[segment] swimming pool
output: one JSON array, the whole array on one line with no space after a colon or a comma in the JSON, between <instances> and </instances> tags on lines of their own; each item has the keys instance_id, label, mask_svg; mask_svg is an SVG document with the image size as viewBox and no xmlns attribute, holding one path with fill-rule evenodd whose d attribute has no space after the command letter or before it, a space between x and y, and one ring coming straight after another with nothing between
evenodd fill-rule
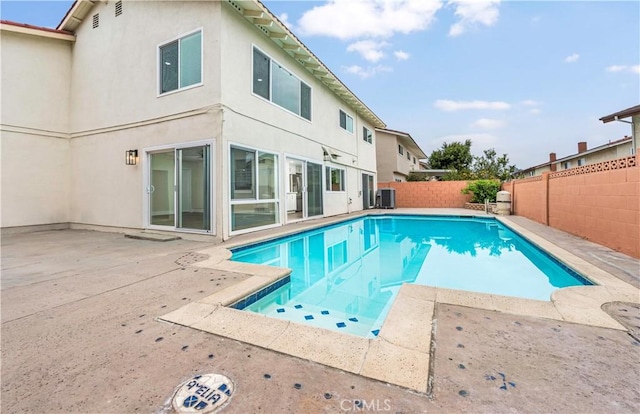
<instances>
[{"instance_id":1,"label":"swimming pool","mask_svg":"<svg viewBox=\"0 0 640 414\"><path fill-rule=\"evenodd\" d=\"M366 337L376 336L402 283L408 283L549 301L552 291L563 287L592 284L578 274L560 263L493 218L445 216L422 216L382 215L364 217L262 243L234 249L231 260L292 268L290 278L264 289L260 293L235 304L236 308Z\"/></svg>"}]
</instances>

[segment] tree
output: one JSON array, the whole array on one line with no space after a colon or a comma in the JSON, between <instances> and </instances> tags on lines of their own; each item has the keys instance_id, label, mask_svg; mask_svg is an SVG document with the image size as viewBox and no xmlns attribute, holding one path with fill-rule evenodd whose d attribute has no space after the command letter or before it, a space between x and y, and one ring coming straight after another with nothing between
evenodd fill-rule
<instances>
[{"instance_id":1,"label":"tree","mask_svg":"<svg viewBox=\"0 0 640 414\"><path fill-rule=\"evenodd\" d=\"M507 181L517 169L514 165L509 165L509 160L507 154L503 154L501 157L497 157L496 151L492 148L484 151L484 155L481 157L474 157L474 161L472 169L476 179L498 179L501 181Z\"/></svg>"},{"instance_id":2,"label":"tree","mask_svg":"<svg viewBox=\"0 0 640 414\"><path fill-rule=\"evenodd\" d=\"M429 164L432 169L449 169L459 171L457 172L469 171L473 160L470 149L472 142L468 138L464 143L458 142L453 142L451 144L444 142L441 149L433 151L429 158Z\"/></svg>"}]
</instances>

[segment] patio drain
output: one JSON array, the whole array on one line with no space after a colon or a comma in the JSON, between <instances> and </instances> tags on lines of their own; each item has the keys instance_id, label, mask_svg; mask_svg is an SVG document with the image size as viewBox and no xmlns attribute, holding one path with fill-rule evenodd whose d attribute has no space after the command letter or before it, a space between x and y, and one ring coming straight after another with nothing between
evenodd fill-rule
<instances>
[{"instance_id":1,"label":"patio drain","mask_svg":"<svg viewBox=\"0 0 640 414\"><path fill-rule=\"evenodd\" d=\"M212 413L216 412L227 404L233 393L234 389L233 383L228 377L217 374L205 374L203 375L197 375L186 381L178 387L172 399L172 407L178 413Z\"/></svg>"}]
</instances>

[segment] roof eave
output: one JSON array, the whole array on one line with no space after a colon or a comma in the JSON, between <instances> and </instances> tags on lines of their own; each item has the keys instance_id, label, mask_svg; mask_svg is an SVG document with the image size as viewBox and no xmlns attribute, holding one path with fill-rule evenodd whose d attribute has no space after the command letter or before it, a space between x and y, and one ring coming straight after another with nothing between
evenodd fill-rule
<instances>
[{"instance_id":1,"label":"roof eave","mask_svg":"<svg viewBox=\"0 0 640 414\"><path fill-rule=\"evenodd\" d=\"M640 104L635 106L631 107L617 112L600 118L598 119L604 123L606 123L638 115L640 115Z\"/></svg>"},{"instance_id":2,"label":"roof eave","mask_svg":"<svg viewBox=\"0 0 640 414\"><path fill-rule=\"evenodd\" d=\"M369 108L334 74L275 16L259 0L243 1L226 0L233 8L268 37L279 47L292 57L313 76L326 86L339 97L356 110L356 112L376 128L386 128L384 122Z\"/></svg>"},{"instance_id":3,"label":"roof eave","mask_svg":"<svg viewBox=\"0 0 640 414\"><path fill-rule=\"evenodd\" d=\"M60 40L70 41L71 42L75 41L75 36L71 33L65 31L40 27L3 20L0 23L0 30L10 32L36 36Z\"/></svg>"}]
</instances>

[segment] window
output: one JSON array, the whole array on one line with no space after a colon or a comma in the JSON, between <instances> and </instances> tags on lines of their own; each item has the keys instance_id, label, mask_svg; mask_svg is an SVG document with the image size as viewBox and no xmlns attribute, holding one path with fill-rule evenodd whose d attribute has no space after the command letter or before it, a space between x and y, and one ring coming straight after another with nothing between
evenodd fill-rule
<instances>
[{"instance_id":1,"label":"window","mask_svg":"<svg viewBox=\"0 0 640 414\"><path fill-rule=\"evenodd\" d=\"M351 133L353 133L354 132L353 119L351 116L344 112L345 111L340 110L339 112L340 122L340 127Z\"/></svg>"},{"instance_id":2,"label":"window","mask_svg":"<svg viewBox=\"0 0 640 414\"><path fill-rule=\"evenodd\" d=\"M582 166L586 164L586 160L585 158L581 158L579 159L578 160L578 166Z\"/></svg>"},{"instance_id":3,"label":"window","mask_svg":"<svg viewBox=\"0 0 640 414\"><path fill-rule=\"evenodd\" d=\"M328 247L327 251L328 263L328 268L329 272L332 272L341 266L347 263L347 242L346 240Z\"/></svg>"},{"instance_id":4,"label":"window","mask_svg":"<svg viewBox=\"0 0 640 414\"><path fill-rule=\"evenodd\" d=\"M311 120L311 88L282 66L254 47L253 50L253 93L305 119Z\"/></svg>"},{"instance_id":5,"label":"window","mask_svg":"<svg viewBox=\"0 0 640 414\"><path fill-rule=\"evenodd\" d=\"M398 145L398 151L400 155L403 155L404 153L404 148L400 145Z\"/></svg>"},{"instance_id":6,"label":"window","mask_svg":"<svg viewBox=\"0 0 640 414\"><path fill-rule=\"evenodd\" d=\"M571 168L571 162L569 161L562 163L563 169L567 169Z\"/></svg>"},{"instance_id":7,"label":"window","mask_svg":"<svg viewBox=\"0 0 640 414\"><path fill-rule=\"evenodd\" d=\"M413 164L416 164L416 159L417 158L413 157Z\"/></svg>"},{"instance_id":8,"label":"window","mask_svg":"<svg viewBox=\"0 0 640 414\"><path fill-rule=\"evenodd\" d=\"M363 140L369 143L372 143L372 132L368 129L365 127L363 127Z\"/></svg>"},{"instance_id":9,"label":"window","mask_svg":"<svg viewBox=\"0 0 640 414\"><path fill-rule=\"evenodd\" d=\"M160 79L160 94L162 94L202 83L202 32L198 31L161 46L159 51Z\"/></svg>"},{"instance_id":10,"label":"window","mask_svg":"<svg viewBox=\"0 0 640 414\"><path fill-rule=\"evenodd\" d=\"M407 159L410 160L411 158L411 156L409 152L407 150L406 156L407 154Z\"/></svg>"},{"instance_id":11,"label":"window","mask_svg":"<svg viewBox=\"0 0 640 414\"><path fill-rule=\"evenodd\" d=\"M251 149L231 147L230 154L230 188L231 210L231 231L237 231L257 227L272 225L278 223L278 202L276 198L277 190L277 155Z\"/></svg>"},{"instance_id":12,"label":"window","mask_svg":"<svg viewBox=\"0 0 640 414\"><path fill-rule=\"evenodd\" d=\"M334 191L336 192L341 191L345 191L345 171L342 169L335 168L327 166L326 169L326 191Z\"/></svg>"}]
</instances>

